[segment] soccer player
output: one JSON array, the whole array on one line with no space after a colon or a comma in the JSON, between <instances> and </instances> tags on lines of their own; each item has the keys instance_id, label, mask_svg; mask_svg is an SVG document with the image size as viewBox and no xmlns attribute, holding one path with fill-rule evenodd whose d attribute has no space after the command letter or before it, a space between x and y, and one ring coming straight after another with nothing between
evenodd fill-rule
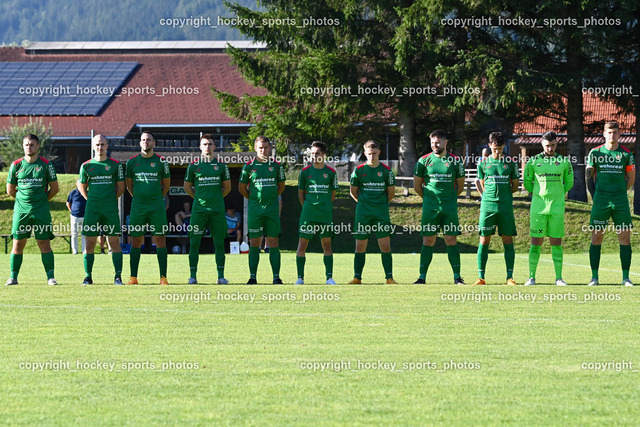
<instances>
[{"instance_id":1,"label":"soccer player","mask_svg":"<svg viewBox=\"0 0 640 427\"><path fill-rule=\"evenodd\" d=\"M519 187L519 173L517 164L503 155L505 140L503 132L494 132L489 135L489 145L492 153L477 165L478 177L478 190L482 196L479 221L479 228L480 240L477 253L479 277L473 285L486 285L485 274L491 237L497 229L502 239L507 273L506 285L516 285L513 276L515 257L513 237L517 234L513 209L513 199L512 195Z\"/></svg>"},{"instance_id":2,"label":"soccer player","mask_svg":"<svg viewBox=\"0 0 640 427\"><path fill-rule=\"evenodd\" d=\"M350 195L356 201L355 224L354 236L356 240L356 245L354 257L354 279L348 284L362 284L362 272L365 264L368 241L372 234L376 235L381 253L381 257L386 279L386 284L398 284L393 278L392 267L392 256L390 244L390 236L392 228L389 213L389 203L395 195L395 176L390 168L379 161L380 150L378 142L369 139L364 145L364 152L368 162L357 167L353 172L350 179Z\"/></svg>"},{"instance_id":3,"label":"soccer player","mask_svg":"<svg viewBox=\"0 0 640 427\"><path fill-rule=\"evenodd\" d=\"M447 136L443 130L435 130L430 135L430 141L432 152L420 158L414 169L414 190L423 200L421 224L421 229L423 240L420 257L419 277L413 284L425 284L427 271L432 259L437 232L442 231L447 251L448 259L453 271L454 284L465 285L460 273L460 253L457 244L457 237L460 233L457 205L457 197L464 189L465 169L461 158L449 153L447 149Z\"/></svg>"},{"instance_id":4,"label":"soccer player","mask_svg":"<svg viewBox=\"0 0 640 427\"><path fill-rule=\"evenodd\" d=\"M92 277L92 271L95 257L94 252L97 241L101 231L107 237L111 250L113 267L115 271L114 285L123 285L121 276L123 263L123 258L119 238L121 230L118 206L118 198L124 194L125 187L123 166L118 161L107 157L108 141L103 135L97 134L92 139L92 148L95 156L81 165L78 188L83 197L87 200L82 234L86 239L86 246L84 254L84 265L86 276L82 284L87 285L93 284Z\"/></svg>"},{"instance_id":5,"label":"soccer player","mask_svg":"<svg viewBox=\"0 0 640 427\"><path fill-rule=\"evenodd\" d=\"M279 246L279 236L281 232L278 196L285 190L285 177L283 168L279 162L270 159L271 144L268 138L264 136L259 136L254 140L255 159L245 164L241 172L238 189L243 196L249 200L247 218L250 243L249 256L249 268L250 276L247 285L257 284L256 276L259 263L260 248L264 234L270 249L269 258L273 275L273 284L283 284L279 276L281 261Z\"/></svg>"},{"instance_id":6,"label":"soccer player","mask_svg":"<svg viewBox=\"0 0 640 427\"><path fill-rule=\"evenodd\" d=\"M333 230L332 212L338 186L337 175L335 170L325 165L325 158L327 151L327 146L323 142L315 141L311 145L310 159L312 164L304 168L299 175L298 188L298 197L302 206L302 210L299 223L299 242L296 257L298 279L295 284L300 285L304 284L304 269L306 260L305 253L309 242L317 233L320 237L324 255L323 259L325 268L326 284L336 284L332 277L333 271L333 254L331 246L331 240L333 236Z\"/></svg>"},{"instance_id":7,"label":"soccer player","mask_svg":"<svg viewBox=\"0 0 640 427\"><path fill-rule=\"evenodd\" d=\"M48 202L58 193L59 188L55 171L52 164L42 157L37 156L41 141L35 134L29 134L24 137L23 142L24 157L13 162L10 166L7 181L7 193L15 199L12 224L13 246L10 258L10 276L5 285L17 285L19 273L23 258L23 250L33 230L41 254L41 258L47 277L49 285L58 285L54 275L54 256L49 242L54 236L52 232L52 221Z\"/></svg>"},{"instance_id":8,"label":"soccer player","mask_svg":"<svg viewBox=\"0 0 640 427\"><path fill-rule=\"evenodd\" d=\"M146 230L153 234L153 242L156 246L160 273L160 285L168 285L167 274L167 262L166 233L168 226L165 208L165 197L170 187L170 175L169 166L164 159L154 153L155 140L152 134L148 132L142 132L140 141L141 153L131 158L126 165L126 188L133 197L130 216L129 234L132 238L132 247L130 257L131 276L127 284L132 285L138 284L137 276L141 253L141 248Z\"/></svg>"},{"instance_id":9,"label":"soccer player","mask_svg":"<svg viewBox=\"0 0 640 427\"><path fill-rule=\"evenodd\" d=\"M604 127L605 144L592 149L588 157L586 172L587 180L595 181L595 191L590 221L592 229L591 244L589 252L590 263L592 271L592 278L588 286L594 286L599 284L598 274L601 252L601 246L608 223L609 218L613 218L620 246L620 256L623 280L621 285L628 286L634 286L629 276L632 254L630 242L632 223L627 194L627 190L633 187L635 179L635 165L633 153L618 144L620 133L618 122L607 122Z\"/></svg>"},{"instance_id":10,"label":"soccer player","mask_svg":"<svg viewBox=\"0 0 640 427\"><path fill-rule=\"evenodd\" d=\"M190 277L187 284L197 284L197 269L199 258L199 250L205 230L209 229L215 245L215 259L218 273L217 284L229 284L228 280L224 277L225 257L224 240L227 235L227 222L225 214L224 198L230 191L231 187L229 170L226 164L219 161L212 156L216 148L212 134L204 134L200 140L201 157L188 166L184 183L184 191L194 199L189 228L190 242L189 257Z\"/></svg>"},{"instance_id":11,"label":"soccer player","mask_svg":"<svg viewBox=\"0 0 640 427\"><path fill-rule=\"evenodd\" d=\"M524 285L536 285L535 276L545 235L549 237L556 278L555 284L559 286L566 286L566 282L562 279L563 253L561 243L564 231L565 194L572 188L574 179L572 167L568 159L556 153L557 143L555 132L544 132L542 136L541 144L544 151L528 160L524 172L524 187L532 196L530 212L530 226L531 244L529 254L529 261L530 277Z\"/></svg>"}]
</instances>

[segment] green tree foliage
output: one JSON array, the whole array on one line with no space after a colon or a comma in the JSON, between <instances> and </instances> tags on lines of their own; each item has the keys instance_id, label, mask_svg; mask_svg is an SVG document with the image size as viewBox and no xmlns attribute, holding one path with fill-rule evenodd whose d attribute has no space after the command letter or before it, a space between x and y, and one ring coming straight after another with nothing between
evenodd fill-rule
<instances>
[{"instance_id":1,"label":"green tree foliage","mask_svg":"<svg viewBox=\"0 0 640 427\"><path fill-rule=\"evenodd\" d=\"M6 169L13 160L20 158L24 156L24 151L22 146L24 137L28 134L36 134L40 140L40 148L38 154L46 158L50 159L54 152L51 138L53 134L53 130L50 124L47 128L41 119L34 120L30 117L29 122L21 125L17 119L12 118L10 127L1 129L0 133L1 137L0 142L0 164Z\"/></svg>"}]
</instances>

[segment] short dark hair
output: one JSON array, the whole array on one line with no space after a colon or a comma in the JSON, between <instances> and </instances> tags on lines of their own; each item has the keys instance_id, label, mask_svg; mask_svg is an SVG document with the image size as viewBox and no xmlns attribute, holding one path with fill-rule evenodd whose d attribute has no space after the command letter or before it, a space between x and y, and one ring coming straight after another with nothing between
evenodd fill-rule
<instances>
[{"instance_id":1,"label":"short dark hair","mask_svg":"<svg viewBox=\"0 0 640 427\"><path fill-rule=\"evenodd\" d=\"M313 141L311 145L311 147L316 147L324 154L328 153L327 152L327 145L324 143L320 141Z\"/></svg>"},{"instance_id":2,"label":"short dark hair","mask_svg":"<svg viewBox=\"0 0 640 427\"><path fill-rule=\"evenodd\" d=\"M551 141L552 141L556 140L557 136L555 132L551 131L550 131L543 133L541 137L542 140Z\"/></svg>"},{"instance_id":3,"label":"short dark hair","mask_svg":"<svg viewBox=\"0 0 640 427\"><path fill-rule=\"evenodd\" d=\"M446 139L447 137L445 130L439 129L434 131L428 136L431 138L442 138Z\"/></svg>"},{"instance_id":4,"label":"short dark hair","mask_svg":"<svg viewBox=\"0 0 640 427\"><path fill-rule=\"evenodd\" d=\"M206 133L208 134L204 134L200 137L200 141L202 141L204 139L213 141L215 145L215 141L213 135Z\"/></svg>"},{"instance_id":5,"label":"short dark hair","mask_svg":"<svg viewBox=\"0 0 640 427\"><path fill-rule=\"evenodd\" d=\"M22 140L27 139L34 142L38 145L40 145L40 140L38 136L30 133L31 134L27 134Z\"/></svg>"},{"instance_id":6,"label":"short dark hair","mask_svg":"<svg viewBox=\"0 0 640 427\"><path fill-rule=\"evenodd\" d=\"M141 139L142 137L142 135L145 134L149 135L153 141L157 141L155 139L155 137L151 132L147 131L143 131L141 134Z\"/></svg>"},{"instance_id":7,"label":"short dark hair","mask_svg":"<svg viewBox=\"0 0 640 427\"><path fill-rule=\"evenodd\" d=\"M367 140L363 145L364 148L368 148L366 147L369 146L374 149L379 149L380 147L379 143L374 140Z\"/></svg>"},{"instance_id":8,"label":"short dark hair","mask_svg":"<svg viewBox=\"0 0 640 427\"><path fill-rule=\"evenodd\" d=\"M489 141L490 143L494 143L498 145L503 145L505 144L505 140L504 135L502 132L492 132L489 136Z\"/></svg>"},{"instance_id":9,"label":"short dark hair","mask_svg":"<svg viewBox=\"0 0 640 427\"><path fill-rule=\"evenodd\" d=\"M620 129L618 122L614 121L610 121L605 123L604 129L607 130L607 129L618 130Z\"/></svg>"}]
</instances>

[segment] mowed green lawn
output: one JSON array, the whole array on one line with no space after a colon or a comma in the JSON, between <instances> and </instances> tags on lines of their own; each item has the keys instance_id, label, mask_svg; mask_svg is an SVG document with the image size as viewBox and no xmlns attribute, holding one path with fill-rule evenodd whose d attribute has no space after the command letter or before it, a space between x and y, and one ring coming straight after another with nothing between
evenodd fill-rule
<instances>
[{"instance_id":1,"label":"mowed green lawn","mask_svg":"<svg viewBox=\"0 0 640 427\"><path fill-rule=\"evenodd\" d=\"M307 265L307 286L183 285L188 276L187 256L169 256L169 279L173 286L112 286L109 255L96 255L94 286L80 287L83 276L81 256L56 255L57 288L46 286L39 255L26 255L18 286L0 288L0 355L0 419L3 424L94 425L194 424L261 425L269 424L326 425L350 424L471 425L518 423L522 425L567 425L636 424L640 416L640 310L640 289L612 285L620 283L618 256L603 255L601 281L611 285L594 288L583 286L556 287L454 286L445 253L436 254L425 286L381 286L383 275L379 254L369 254L363 280L376 285L330 286L316 284L324 280L321 254L309 254ZM584 284L590 278L587 255L566 255L565 281ZM395 277L404 284L417 278L418 255L395 255ZM247 280L246 256L227 256L227 277L236 284ZM139 280L154 285L158 278L155 255L143 255ZM342 284L352 278L352 255L336 255L336 280ZM505 275L502 254L490 254L488 283L502 283ZM200 281L212 283L216 275L212 254L201 258ZM294 254L284 254L282 277L288 284L296 280ZM540 263L538 282L552 283L553 267L548 253ZM463 275L469 283L475 279L476 256L463 254ZM526 253L516 258L516 280L526 280ZM262 255L258 279L270 279L268 255ZM632 264L632 279L640 283L638 257ZM0 261L8 272L8 256L2 255Z\"/></svg>"}]
</instances>

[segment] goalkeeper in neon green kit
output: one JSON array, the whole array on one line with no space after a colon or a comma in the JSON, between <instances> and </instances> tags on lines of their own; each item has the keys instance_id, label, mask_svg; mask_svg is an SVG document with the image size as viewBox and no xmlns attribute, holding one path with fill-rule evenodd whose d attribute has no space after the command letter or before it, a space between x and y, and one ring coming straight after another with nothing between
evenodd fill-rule
<instances>
[{"instance_id":1,"label":"goalkeeper in neon green kit","mask_svg":"<svg viewBox=\"0 0 640 427\"><path fill-rule=\"evenodd\" d=\"M529 256L530 277L524 285L536 285L535 276L545 235L549 237L556 278L555 284L559 286L567 285L562 278L563 251L561 243L564 232L565 195L573 186L573 173L571 164L567 158L556 153L557 145L556 134L552 132L544 132L541 143L543 152L533 157L527 162L523 176L525 189L532 194L532 200L530 212L530 234L532 238Z\"/></svg>"}]
</instances>

